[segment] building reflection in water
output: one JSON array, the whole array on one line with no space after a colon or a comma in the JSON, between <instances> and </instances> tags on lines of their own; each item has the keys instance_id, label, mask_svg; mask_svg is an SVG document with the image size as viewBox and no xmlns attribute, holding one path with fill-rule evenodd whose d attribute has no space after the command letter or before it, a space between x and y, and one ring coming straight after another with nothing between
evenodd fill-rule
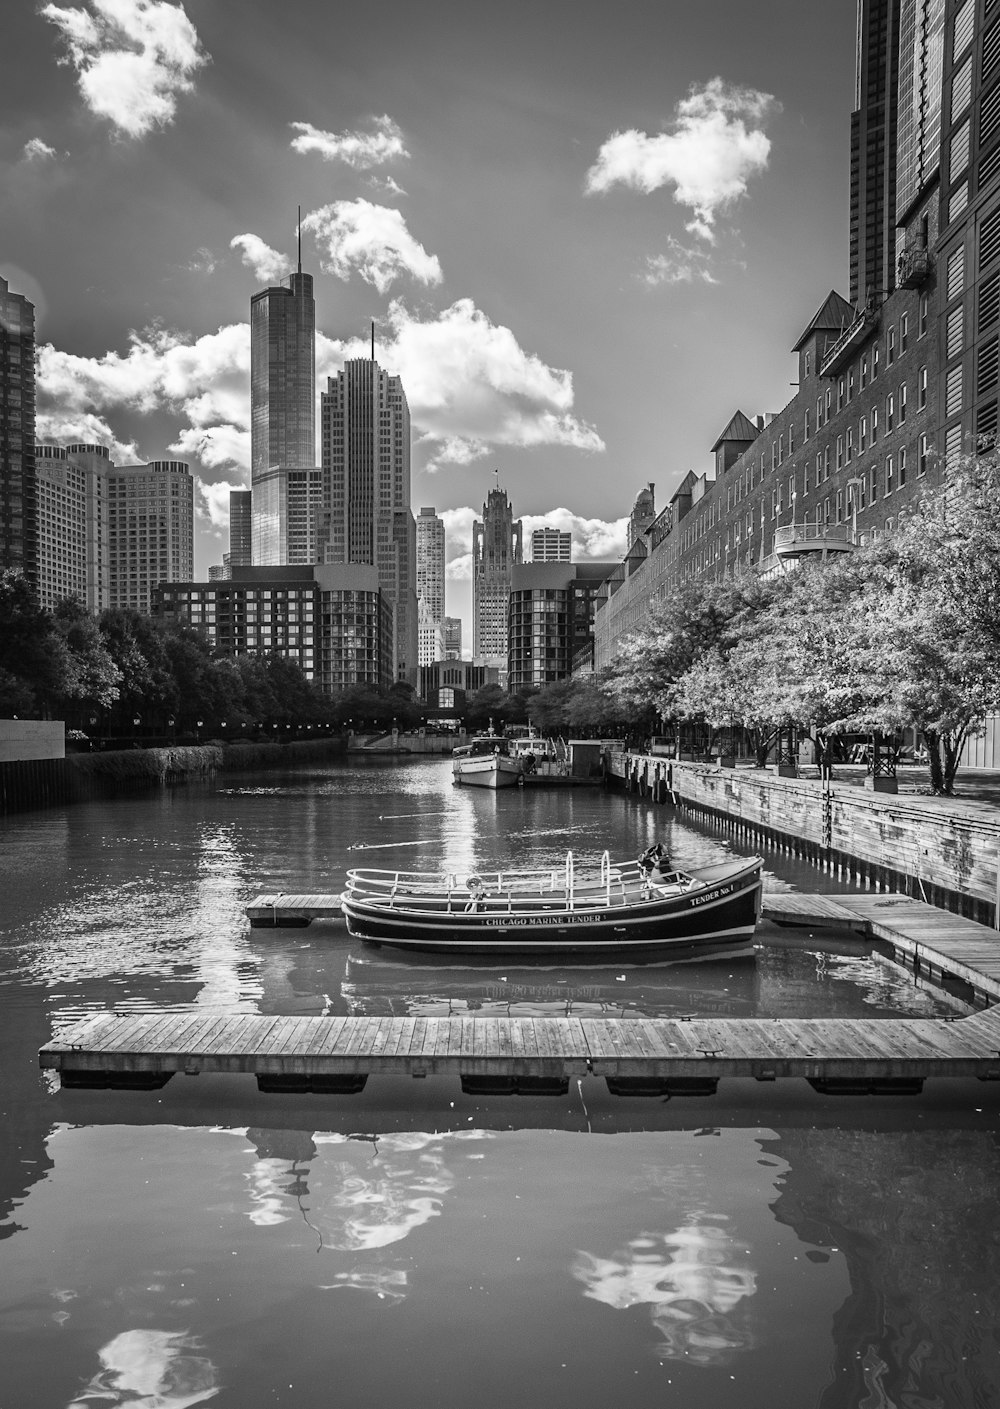
<instances>
[{"instance_id":1,"label":"building reflection in water","mask_svg":"<svg viewBox=\"0 0 1000 1409\"><path fill-rule=\"evenodd\" d=\"M655 1350L665 1359L680 1359L705 1366L726 1363L735 1353L751 1348L754 1342L749 1328L746 1302L756 1291L756 1274L746 1265L748 1254L737 1249L726 1228L716 1223L692 1221L671 1233L638 1236L611 1257L603 1258L588 1252L579 1252L572 1273L583 1285L585 1295L620 1311L638 1305L648 1306L652 1323L662 1337Z\"/></svg>"},{"instance_id":2,"label":"building reflection in water","mask_svg":"<svg viewBox=\"0 0 1000 1409\"><path fill-rule=\"evenodd\" d=\"M134 1329L120 1333L99 1350L100 1371L71 1403L68 1409L95 1409L99 1406L128 1405L130 1409L190 1409L215 1397L218 1392L215 1367L208 1358L193 1353L198 1344L185 1334L149 1329Z\"/></svg>"}]
</instances>

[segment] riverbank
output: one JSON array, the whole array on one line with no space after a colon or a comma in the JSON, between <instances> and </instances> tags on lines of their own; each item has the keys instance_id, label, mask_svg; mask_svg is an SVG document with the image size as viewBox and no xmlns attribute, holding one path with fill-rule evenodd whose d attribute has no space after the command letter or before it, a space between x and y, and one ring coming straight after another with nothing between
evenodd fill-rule
<instances>
[{"instance_id":1,"label":"riverbank","mask_svg":"<svg viewBox=\"0 0 1000 1409\"><path fill-rule=\"evenodd\" d=\"M286 743L248 742L69 754L65 758L32 760L0 763L0 816L40 807L62 805L178 783L215 773L286 767L343 755L346 751L346 739L341 737L291 741Z\"/></svg>"},{"instance_id":2,"label":"riverbank","mask_svg":"<svg viewBox=\"0 0 1000 1409\"><path fill-rule=\"evenodd\" d=\"M786 778L766 769L721 767L636 754L611 754L610 780L659 805L669 803L748 837L760 837L829 871L877 889L897 891L994 927L997 921L1000 890L1000 777L981 772L963 782L970 795L944 798L917 791L926 775L917 770L897 794L874 794L862 788L864 770L825 783L817 777Z\"/></svg>"}]
</instances>

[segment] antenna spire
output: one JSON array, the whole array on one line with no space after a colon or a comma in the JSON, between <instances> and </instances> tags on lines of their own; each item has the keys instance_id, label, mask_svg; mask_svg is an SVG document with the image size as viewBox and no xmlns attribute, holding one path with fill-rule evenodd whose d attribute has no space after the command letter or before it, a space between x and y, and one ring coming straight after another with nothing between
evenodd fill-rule
<instances>
[{"instance_id":1,"label":"antenna spire","mask_svg":"<svg viewBox=\"0 0 1000 1409\"><path fill-rule=\"evenodd\" d=\"M298 207L298 259L297 270L300 275L302 271L301 248L301 204Z\"/></svg>"},{"instance_id":2,"label":"antenna spire","mask_svg":"<svg viewBox=\"0 0 1000 1409\"><path fill-rule=\"evenodd\" d=\"M373 319L371 325L371 360L375 362L375 324Z\"/></svg>"}]
</instances>

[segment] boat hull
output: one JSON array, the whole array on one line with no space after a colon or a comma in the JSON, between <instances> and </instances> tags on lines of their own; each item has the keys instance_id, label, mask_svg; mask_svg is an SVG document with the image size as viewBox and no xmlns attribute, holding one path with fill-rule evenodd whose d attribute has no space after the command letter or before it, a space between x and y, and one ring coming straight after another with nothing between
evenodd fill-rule
<instances>
[{"instance_id":1,"label":"boat hull","mask_svg":"<svg viewBox=\"0 0 1000 1409\"><path fill-rule=\"evenodd\" d=\"M520 763L503 756L497 758L486 756L457 760L453 763L453 781L457 784L492 789L516 787L520 780L521 772Z\"/></svg>"},{"instance_id":2,"label":"boat hull","mask_svg":"<svg viewBox=\"0 0 1000 1409\"><path fill-rule=\"evenodd\" d=\"M553 909L547 913L487 912L463 908L448 912L401 899L343 893L342 902L349 933L363 941L418 953L516 956L528 959L568 957L577 962L615 960L648 961L700 953L729 952L751 943L760 912L761 880L759 866L697 890L624 906L585 906L574 910Z\"/></svg>"}]
</instances>

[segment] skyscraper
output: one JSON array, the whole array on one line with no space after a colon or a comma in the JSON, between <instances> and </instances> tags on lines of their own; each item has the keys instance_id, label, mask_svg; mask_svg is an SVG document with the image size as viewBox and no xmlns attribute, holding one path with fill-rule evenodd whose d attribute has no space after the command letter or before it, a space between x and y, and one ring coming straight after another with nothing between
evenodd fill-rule
<instances>
[{"instance_id":1,"label":"skyscraper","mask_svg":"<svg viewBox=\"0 0 1000 1409\"><path fill-rule=\"evenodd\" d=\"M419 620L419 665L427 665L443 657L444 644L445 568L445 534L444 523L433 507L422 507L416 521L416 584Z\"/></svg>"},{"instance_id":2,"label":"skyscraper","mask_svg":"<svg viewBox=\"0 0 1000 1409\"><path fill-rule=\"evenodd\" d=\"M900 12L901 0L858 0L858 16L855 108L851 120L850 238L850 302L856 306L866 304L869 298L879 302L895 288L897 114Z\"/></svg>"},{"instance_id":3,"label":"skyscraper","mask_svg":"<svg viewBox=\"0 0 1000 1409\"><path fill-rule=\"evenodd\" d=\"M49 444L35 446L38 563L37 592L40 605L50 610L63 598L72 597L82 604L87 603L87 478L84 469L71 460L64 448Z\"/></svg>"},{"instance_id":4,"label":"skyscraper","mask_svg":"<svg viewBox=\"0 0 1000 1409\"><path fill-rule=\"evenodd\" d=\"M252 494L250 490L230 490L230 512L229 535L230 539L229 560L230 568L237 566L250 566L252 561Z\"/></svg>"},{"instance_id":5,"label":"skyscraper","mask_svg":"<svg viewBox=\"0 0 1000 1409\"><path fill-rule=\"evenodd\" d=\"M290 508L288 471L316 468L315 435L315 307L312 275L302 273L300 245L298 268L281 284L260 291L251 298L251 443L252 555L256 565L277 565L291 561L288 550ZM293 494L298 511L308 502L308 494L297 494L304 486L297 482Z\"/></svg>"},{"instance_id":6,"label":"skyscraper","mask_svg":"<svg viewBox=\"0 0 1000 1409\"><path fill-rule=\"evenodd\" d=\"M475 521L473 532L473 658L497 665L506 679L508 638L508 614L513 564L522 562L522 526L520 520L515 523L506 492L498 487L490 491L483 509L482 521Z\"/></svg>"},{"instance_id":7,"label":"skyscraper","mask_svg":"<svg viewBox=\"0 0 1000 1409\"><path fill-rule=\"evenodd\" d=\"M24 296L10 292L7 281L0 277L0 568L13 567L22 569L32 585L37 585L37 534L34 449L35 443L35 325L33 304Z\"/></svg>"},{"instance_id":8,"label":"skyscraper","mask_svg":"<svg viewBox=\"0 0 1000 1409\"><path fill-rule=\"evenodd\" d=\"M340 373L328 379L328 388L321 398L322 467L324 504L319 540L320 562L370 564L378 569L379 587L392 609L396 679L416 683L418 664L418 620L416 586L416 528L410 506L410 415L400 377L388 374L373 358L348 360Z\"/></svg>"},{"instance_id":9,"label":"skyscraper","mask_svg":"<svg viewBox=\"0 0 1000 1409\"><path fill-rule=\"evenodd\" d=\"M186 462L164 460L142 465L108 467L109 548L110 559L109 592L111 607L130 607L142 612L150 612L153 590L160 583L187 581L193 577L194 513L193 478Z\"/></svg>"},{"instance_id":10,"label":"skyscraper","mask_svg":"<svg viewBox=\"0 0 1000 1409\"><path fill-rule=\"evenodd\" d=\"M532 530L531 537L531 561L536 563L549 562L570 562L572 558L572 534L568 531L563 531L546 526Z\"/></svg>"}]
</instances>

